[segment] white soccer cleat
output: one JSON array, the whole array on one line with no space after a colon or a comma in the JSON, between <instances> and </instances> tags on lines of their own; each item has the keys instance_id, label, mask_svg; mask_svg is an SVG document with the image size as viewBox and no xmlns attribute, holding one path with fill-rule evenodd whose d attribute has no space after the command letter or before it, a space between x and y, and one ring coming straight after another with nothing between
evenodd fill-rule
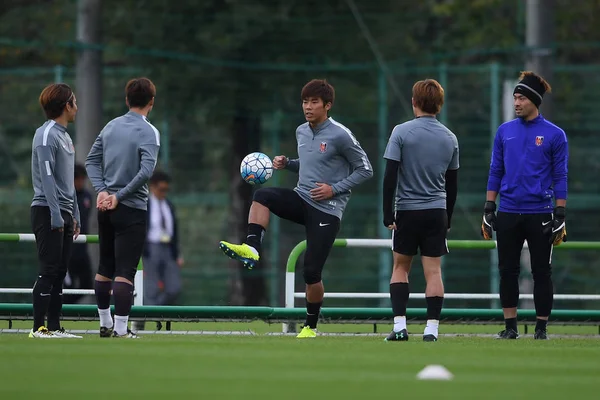
<instances>
[{"instance_id":1,"label":"white soccer cleat","mask_svg":"<svg viewBox=\"0 0 600 400\"><path fill-rule=\"evenodd\" d=\"M120 338L135 339L139 339L140 337L135 334L135 333L128 329L127 328L127 333L122 335L120 335L115 331L113 331L113 338Z\"/></svg>"},{"instance_id":2,"label":"white soccer cleat","mask_svg":"<svg viewBox=\"0 0 600 400\"><path fill-rule=\"evenodd\" d=\"M43 326L36 331L31 330L29 334L29 338L53 339L56 339L60 337L56 336L45 327Z\"/></svg>"},{"instance_id":3,"label":"white soccer cleat","mask_svg":"<svg viewBox=\"0 0 600 400\"><path fill-rule=\"evenodd\" d=\"M68 332L63 328L61 326L61 328L55 331L51 331L52 334L60 338L73 338L80 339L83 337L81 336L75 335Z\"/></svg>"}]
</instances>

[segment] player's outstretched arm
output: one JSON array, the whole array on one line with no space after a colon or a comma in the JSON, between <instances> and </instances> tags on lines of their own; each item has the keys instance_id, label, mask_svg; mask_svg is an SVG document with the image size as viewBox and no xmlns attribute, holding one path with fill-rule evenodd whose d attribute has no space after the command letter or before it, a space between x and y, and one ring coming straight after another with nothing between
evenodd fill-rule
<instances>
[{"instance_id":1,"label":"player's outstretched arm","mask_svg":"<svg viewBox=\"0 0 600 400\"><path fill-rule=\"evenodd\" d=\"M100 133L97 137L86 159L85 163L86 171L92 185L95 188L96 194L107 190L107 188L103 176L103 156L102 133Z\"/></svg>"},{"instance_id":2,"label":"player's outstretched arm","mask_svg":"<svg viewBox=\"0 0 600 400\"><path fill-rule=\"evenodd\" d=\"M373 176L373 169L366 153L362 148L357 140L350 134L344 136L343 142L341 148L342 153L346 160L351 164L353 171L348 177L332 185L333 192L336 194L346 192L363 182L369 179Z\"/></svg>"},{"instance_id":3,"label":"player's outstretched arm","mask_svg":"<svg viewBox=\"0 0 600 400\"><path fill-rule=\"evenodd\" d=\"M55 159L56 147L49 143L36 147L36 151L38 160L38 166L43 190L46 201L50 210L51 220L51 229L60 229L64 227L64 221L61 215L58 197L56 182L54 177L55 167Z\"/></svg>"}]
</instances>

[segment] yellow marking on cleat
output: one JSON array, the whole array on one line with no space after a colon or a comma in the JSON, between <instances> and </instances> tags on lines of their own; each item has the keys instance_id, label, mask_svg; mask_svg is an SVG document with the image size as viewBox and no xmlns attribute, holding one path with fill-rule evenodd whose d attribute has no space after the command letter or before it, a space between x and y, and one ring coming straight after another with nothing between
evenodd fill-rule
<instances>
[{"instance_id":1,"label":"yellow marking on cleat","mask_svg":"<svg viewBox=\"0 0 600 400\"><path fill-rule=\"evenodd\" d=\"M297 338L316 338L317 335L316 330L314 330L307 326L304 326L300 333L297 336Z\"/></svg>"}]
</instances>

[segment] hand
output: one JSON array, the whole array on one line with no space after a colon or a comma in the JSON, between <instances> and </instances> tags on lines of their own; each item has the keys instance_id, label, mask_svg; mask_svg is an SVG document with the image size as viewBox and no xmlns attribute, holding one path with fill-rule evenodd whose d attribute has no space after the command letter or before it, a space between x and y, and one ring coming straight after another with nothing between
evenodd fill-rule
<instances>
[{"instance_id":1,"label":"hand","mask_svg":"<svg viewBox=\"0 0 600 400\"><path fill-rule=\"evenodd\" d=\"M555 246L559 245L563 242L567 241L565 218L566 216L565 207L559 206L554 209L553 219L546 224L543 229L544 233L549 236L549 243Z\"/></svg>"},{"instance_id":2,"label":"hand","mask_svg":"<svg viewBox=\"0 0 600 400\"><path fill-rule=\"evenodd\" d=\"M178 266L180 267L184 267L183 266L185 262L183 257L178 257L176 261Z\"/></svg>"},{"instance_id":3,"label":"hand","mask_svg":"<svg viewBox=\"0 0 600 400\"><path fill-rule=\"evenodd\" d=\"M76 219L73 219L73 240L76 240L78 237L80 233L80 227Z\"/></svg>"},{"instance_id":4,"label":"hand","mask_svg":"<svg viewBox=\"0 0 600 400\"><path fill-rule=\"evenodd\" d=\"M102 211L114 210L117 206L119 202L118 201L116 197L116 195L110 195L102 202L101 207Z\"/></svg>"},{"instance_id":5,"label":"hand","mask_svg":"<svg viewBox=\"0 0 600 400\"><path fill-rule=\"evenodd\" d=\"M51 229L52 231L56 231L63 232L64 230L64 221L60 213L55 214L57 215L51 215Z\"/></svg>"},{"instance_id":6,"label":"hand","mask_svg":"<svg viewBox=\"0 0 600 400\"><path fill-rule=\"evenodd\" d=\"M384 216L384 220L383 222L384 226L388 228L390 230L396 230L397 228L395 221L393 216Z\"/></svg>"},{"instance_id":7,"label":"hand","mask_svg":"<svg viewBox=\"0 0 600 400\"><path fill-rule=\"evenodd\" d=\"M109 195L109 193L105 191L98 193L97 200L97 205L96 205L98 209L103 211L102 208L102 204L106 199Z\"/></svg>"},{"instance_id":8,"label":"hand","mask_svg":"<svg viewBox=\"0 0 600 400\"><path fill-rule=\"evenodd\" d=\"M334 195L332 187L330 185L322 183L316 183L317 188L310 190L311 198L316 201L326 200L332 198Z\"/></svg>"},{"instance_id":9,"label":"hand","mask_svg":"<svg viewBox=\"0 0 600 400\"><path fill-rule=\"evenodd\" d=\"M482 237L486 240L492 240L492 231L496 231L496 206L495 202L491 201L486 201L484 208L484 213L481 228L481 233Z\"/></svg>"},{"instance_id":10,"label":"hand","mask_svg":"<svg viewBox=\"0 0 600 400\"><path fill-rule=\"evenodd\" d=\"M274 157L273 162L273 168L277 170L279 170L283 169L287 166L288 160L287 156L281 155L279 156Z\"/></svg>"}]
</instances>

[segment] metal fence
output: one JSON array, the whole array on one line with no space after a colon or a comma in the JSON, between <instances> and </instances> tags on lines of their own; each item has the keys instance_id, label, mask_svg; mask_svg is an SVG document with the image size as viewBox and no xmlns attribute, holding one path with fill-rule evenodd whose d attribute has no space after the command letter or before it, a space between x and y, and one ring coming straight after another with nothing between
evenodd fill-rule
<instances>
[{"instance_id":1,"label":"metal fence","mask_svg":"<svg viewBox=\"0 0 600 400\"><path fill-rule=\"evenodd\" d=\"M169 171L174 178L172 199L178 207L183 251L187 263L183 270L184 286L182 304L221 305L230 302L229 277L235 272L216 244L230 232L227 165L239 163L228 156L232 141L236 140L230 129L233 114L232 91L243 91L245 99L256 99L244 105L244 112L255 117L260 125L257 149L271 155L295 155L294 128L303 121L298 93L305 82L314 77L326 77L336 88L337 99L331 115L352 130L366 150L375 168L375 178L355 190L342 223L340 237L369 238L387 238L380 219L380 191L383 149L393 126L411 117L408 104L413 81L429 77L437 78L445 88L446 103L440 119L457 134L461 148L459 196L451 234L451 239L477 239L489 162L491 139L504 114L502 99L504 82L517 79L519 68L492 63L466 66L440 65L432 67L394 69L388 77L373 66L275 70L244 72L253 77L251 82L213 81L208 73L205 79L196 76L200 86L185 90L179 86L173 88L159 69L103 68L103 122L124 113L123 88L127 78L148 73L158 86L156 109L150 118L161 131L162 143L159 166ZM21 68L0 70L0 161L4 167L0 171L0 232L29 232L30 172L30 149L33 132L44 121L36 101L42 87L53 80L74 84L74 68L64 66L52 66L47 68ZM597 240L596 229L600 222L598 207L598 147L600 140L596 134L600 118L593 110L600 102L600 66L556 66L553 83L554 111L552 120L567 131L570 145L569 181L570 189L568 225L569 237L575 240ZM333 250L324 275L328 290L343 291L379 292L387 285L391 263L390 253ZM303 239L303 228L278 220L270 228L265 242L266 268L253 273L264 274L270 282L267 299L270 305L283 305L283 281L285 260L293 245ZM495 273L489 253L455 250L445 260L445 283L453 292L489 292ZM592 251L579 251L555 255L556 290L563 293L595 293L600 279L599 262ZM0 287L30 285L37 263L32 245L8 246L0 243L2 273ZM296 177L289 172L277 173L267 185L294 186ZM170 60L169 67L179 69L182 74L193 73L194 65L187 62ZM260 85L261 78L282 83L267 90ZM412 281L416 288L425 283L416 267ZM374 301L365 300L348 305L373 305ZM577 91L583 81L590 90ZM77 133L72 127L68 129L77 141Z\"/></svg>"}]
</instances>

